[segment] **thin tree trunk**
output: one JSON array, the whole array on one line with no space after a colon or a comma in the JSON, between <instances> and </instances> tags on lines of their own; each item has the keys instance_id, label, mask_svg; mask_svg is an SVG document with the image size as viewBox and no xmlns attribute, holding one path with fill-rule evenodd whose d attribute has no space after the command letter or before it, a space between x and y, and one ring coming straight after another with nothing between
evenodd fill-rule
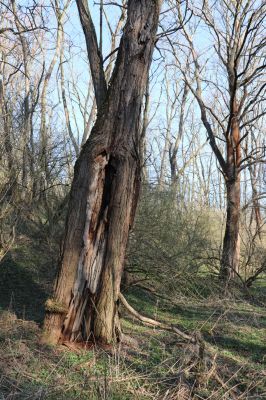
<instances>
[{"instance_id":1,"label":"thin tree trunk","mask_svg":"<svg viewBox=\"0 0 266 400\"><path fill-rule=\"evenodd\" d=\"M256 171L256 167L258 166L254 165L254 166L250 165L249 167L250 179L252 191L252 199L253 205L251 215L251 219L250 226L252 231L252 228L253 216L255 217L256 229L256 231L258 235L260 240L262 240L261 229L262 231L262 220L260 202L258 197L257 182L257 178L258 174Z\"/></svg>"},{"instance_id":2,"label":"thin tree trunk","mask_svg":"<svg viewBox=\"0 0 266 400\"><path fill-rule=\"evenodd\" d=\"M30 76L28 64L29 64L29 56L30 52L28 43L26 37L23 33L23 27L20 21L17 11L17 6L14 0L12 3L12 11L14 15L16 28L17 28L19 38L22 50L23 65L24 73L24 77L25 91L23 105L23 115L22 136L23 140L22 153L22 177L21 181L23 189L22 196L25 197L26 190L28 187L28 168L30 163L29 160L28 144L30 136L30 81L29 76Z\"/></svg>"},{"instance_id":3,"label":"thin tree trunk","mask_svg":"<svg viewBox=\"0 0 266 400\"><path fill-rule=\"evenodd\" d=\"M71 191L63 252L60 264L60 270L55 288L54 298L47 302L47 312L45 320L46 339L52 342L80 340L97 340L107 343L119 340L120 332L118 313L118 298L120 290L120 284L128 235L133 222L138 196L140 180L140 168L138 152L139 138L139 123L141 112L141 106L153 49L159 14L159 1L141 0L129 0L128 5L128 18L121 41L114 71L105 101L99 111L95 125L89 138L83 148L75 166L75 171Z\"/></svg>"},{"instance_id":4,"label":"thin tree trunk","mask_svg":"<svg viewBox=\"0 0 266 400\"><path fill-rule=\"evenodd\" d=\"M71 125L69 112L67 102L65 86L64 69L63 63L64 43L64 31L62 30L63 39L62 40L62 44L60 52L60 63L61 81L60 79L61 87L61 92L64 111L67 129L68 131L69 137L74 148L76 157L78 157L79 151L79 147L74 135Z\"/></svg>"},{"instance_id":5,"label":"thin tree trunk","mask_svg":"<svg viewBox=\"0 0 266 400\"><path fill-rule=\"evenodd\" d=\"M49 179L49 172L48 161L49 161L47 157L49 141L48 131L46 122L47 120L47 92L49 83L56 63L60 54L61 45L63 36L63 23L66 12L69 5L70 1L68 0L60 12L57 0L55 0L55 6L57 21L57 32L56 45L55 50L47 71L44 78L43 86L40 101L41 110L40 131L41 144L40 158L40 162L42 170L41 191L43 195L45 200L47 183Z\"/></svg>"},{"instance_id":6,"label":"thin tree trunk","mask_svg":"<svg viewBox=\"0 0 266 400\"><path fill-rule=\"evenodd\" d=\"M144 109L143 116L141 133L140 138L140 145L139 154L140 158L141 170L142 179L146 184L148 181L148 172L146 164L146 138L147 130L149 123L150 98L150 92L149 75L147 80L146 87L145 96Z\"/></svg>"},{"instance_id":7,"label":"thin tree trunk","mask_svg":"<svg viewBox=\"0 0 266 400\"><path fill-rule=\"evenodd\" d=\"M178 134L174 144L173 148L174 149L170 148L169 156L171 175L171 183L173 191L176 195L177 191L179 178L178 174L177 159L177 155L179 148L180 143L183 137L184 132L185 112L185 108L186 106L189 89L187 84L185 82L184 86L182 98L181 103L180 114L179 119Z\"/></svg>"},{"instance_id":8,"label":"thin tree trunk","mask_svg":"<svg viewBox=\"0 0 266 400\"><path fill-rule=\"evenodd\" d=\"M11 196L13 191L13 187L15 183L16 179L16 174L14 162L13 152L11 138L11 126L9 114L8 105L5 98L5 83L1 77L0 79L0 113L1 129L0 133L3 137L4 148L5 150L5 154L7 162L7 167L9 175L9 179L8 186L9 186L7 194ZM0 62L0 75L4 76L3 71L3 62Z\"/></svg>"}]
</instances>

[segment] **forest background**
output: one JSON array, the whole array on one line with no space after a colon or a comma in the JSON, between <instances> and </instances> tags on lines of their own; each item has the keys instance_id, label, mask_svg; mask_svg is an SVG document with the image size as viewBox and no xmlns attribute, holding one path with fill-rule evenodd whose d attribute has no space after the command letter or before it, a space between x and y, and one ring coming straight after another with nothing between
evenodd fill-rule
<instances>
[{"instance_id":1,"label":"forest background","mask_svg":"<svg viewBox=\"0 0 266 400\"><path fill-rule=\"evenodd\" d=\"M114 350L106 347L89 351L75 348L64 350L39 344L40 328L45 314L45 302L52 292L62 245L67 208L75 161L89 136L97 116L97 108L85 41L76 4L70 1L17 2L1 1L0 32L0 259L1 363L0 394L4 398L45 398L161 398L263 399L265 395L265 280L266 258L265 228L266 184L265 153L265 57L266 53L265 26L266 4L262 1L163 1L152 63L145 89L140 125L141 144L137 150L142 172L141 193L134 226L130 232L121 291L137 311L168 326L174 325L190 336L200 332L206 344L203 369L199 371L194 359L194 345L181 342L172 332L152 326L143 327L136 315L129 318L122 307L122 328L134 339L127 349ZM89 3L103 60L106 80L110 79L127 14L126 1ZM230 73L230 62L235 56L239 61L234 67L235 82ZM237 185L229 193L228 181ZM231 203L239 205L230 212ZM230 197L236 191L240 199Z\"/></svg>"}]
</instances>

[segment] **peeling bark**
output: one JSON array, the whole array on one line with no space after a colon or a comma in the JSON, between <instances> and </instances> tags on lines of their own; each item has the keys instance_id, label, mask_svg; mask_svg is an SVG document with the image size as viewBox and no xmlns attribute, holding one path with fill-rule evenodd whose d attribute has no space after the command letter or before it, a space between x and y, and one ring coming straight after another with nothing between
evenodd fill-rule
<instances>
[{"instance_id":1,"label":"peeling bark","mask_svg":"<svg viewBox=\"0 0 266 400\"><path fill-rule=\"evenodd\" d=\"M68 312L60 313L54 310L47 310L44 327L46 340L52 342L97 340L106 343L119 341L120 329L118 313L118 299L126 247L129 231L133 223L140 185L140 165L138 152L140 135L140 118L142 101L153 50L159 15L159 1L140 0L131 0L128 4L128 15L120 45L116 63L105 100L99 111L95 125L88 140L84 146L76 163L70 198L63 252L53 300Z\"/></svg>"}]
</instances>

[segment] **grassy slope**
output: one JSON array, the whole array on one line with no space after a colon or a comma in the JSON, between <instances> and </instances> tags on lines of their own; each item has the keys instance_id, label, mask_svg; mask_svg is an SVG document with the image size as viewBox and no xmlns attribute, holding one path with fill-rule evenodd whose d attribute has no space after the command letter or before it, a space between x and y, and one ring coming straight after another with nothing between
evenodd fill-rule
<instances>
[{"instance_id":1,"label":"grassy slope","mask_svg":"<svg viewBox=\"0 0 266 400\"><path fill-rule=\"evenodd\" d=\"M129 317L123 312L123 328L126 333L138 340L138 347L125 347L118 349L95 349L76 351L61 347L53 348L39 344L40 324L44 313L43 306L44 300L48 294L55 269L51 267L51 262L44 256L49 252L41 244L33 248L26 242L18 248L1 264L0 301L1 314L0 321L0 399L190 399L266 399L266 374L265 370L266 354L266 329L265 294L266 288L262 284L254 290L254 298L222 299L214 291L208 299L192 300L183 296L172 302L160 299L141 289L135 288L125 294L130 303L143 314L153 318L172 323L189 332L201 330L210 347L201 376L196 375L196 371L191 368L195 354L195 348L181 343L177 337L170 333L143 326Z\"/></svg>"}]
</instances>

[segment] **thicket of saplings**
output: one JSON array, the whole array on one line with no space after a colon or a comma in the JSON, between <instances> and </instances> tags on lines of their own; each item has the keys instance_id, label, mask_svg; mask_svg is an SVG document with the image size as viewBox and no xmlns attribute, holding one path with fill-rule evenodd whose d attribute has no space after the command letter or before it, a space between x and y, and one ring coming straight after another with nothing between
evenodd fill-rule
<instances>
[{"instance_id":1,"label":"thicket of saplings","mask_svg":"<svg viewBox=\"0 0 266 400\"><path fill-rule=\"evenodd\" d=\"M194 204L190 204L179 199L170 189L162 191L157 188L145 187L142 192L134 229L130 237L126 269L132 274L131 283L149 286L161 292L170 293L174 296L203 297L210 295L222 286L218 279L223 236L225 223L225 215L223 210L207 207L202 208ZM262 235L258 236L255 222L249 223L252 219L250 210L244 210L241 221L241 265L239 273L232 283L232 290L240 289L247 290L246 285L263 263L265 258L266 250ZM262 273L256 279L263 279Z\"/></svg>"},{"instance_id":2,"label":"thicket of saplings","mask_svg":"<svg viewBox=\"0 0 266 400\"><path fill-rule=\"evenodd\" d=\"M218 278L225 220L225 211L209 207L200 207L196 204L186 202L169 188L160 189L155 185L144 184L142 189L133 229L130 235L123 279L123 290L136 285L155 291L181 297L203 298L210 295L218 289L224 285ZM37 243L39 247L45 249L44 259L47 266L47 258L51 260L51 264L47 270L47 275L52 283L57 267L57 260L63 240L64 227L67 208L69 186L57 186L39 194L37 199L30 199L30 193L26 193L5 181L1 189L0 240L0 255L2 263L27 240L26 245L34 252ZM253 280L253 278L264 262L266 254L266 243L262 233L258 234L255 222L252 218L252 206L243 212L241 220L241 266L232 283L232 293L237 288L246 293L248 286L254 285L265 278L263 271ZM40 264L36 266L37 270L42 263L40 259Z\"/></svg>"}]
</instances>

